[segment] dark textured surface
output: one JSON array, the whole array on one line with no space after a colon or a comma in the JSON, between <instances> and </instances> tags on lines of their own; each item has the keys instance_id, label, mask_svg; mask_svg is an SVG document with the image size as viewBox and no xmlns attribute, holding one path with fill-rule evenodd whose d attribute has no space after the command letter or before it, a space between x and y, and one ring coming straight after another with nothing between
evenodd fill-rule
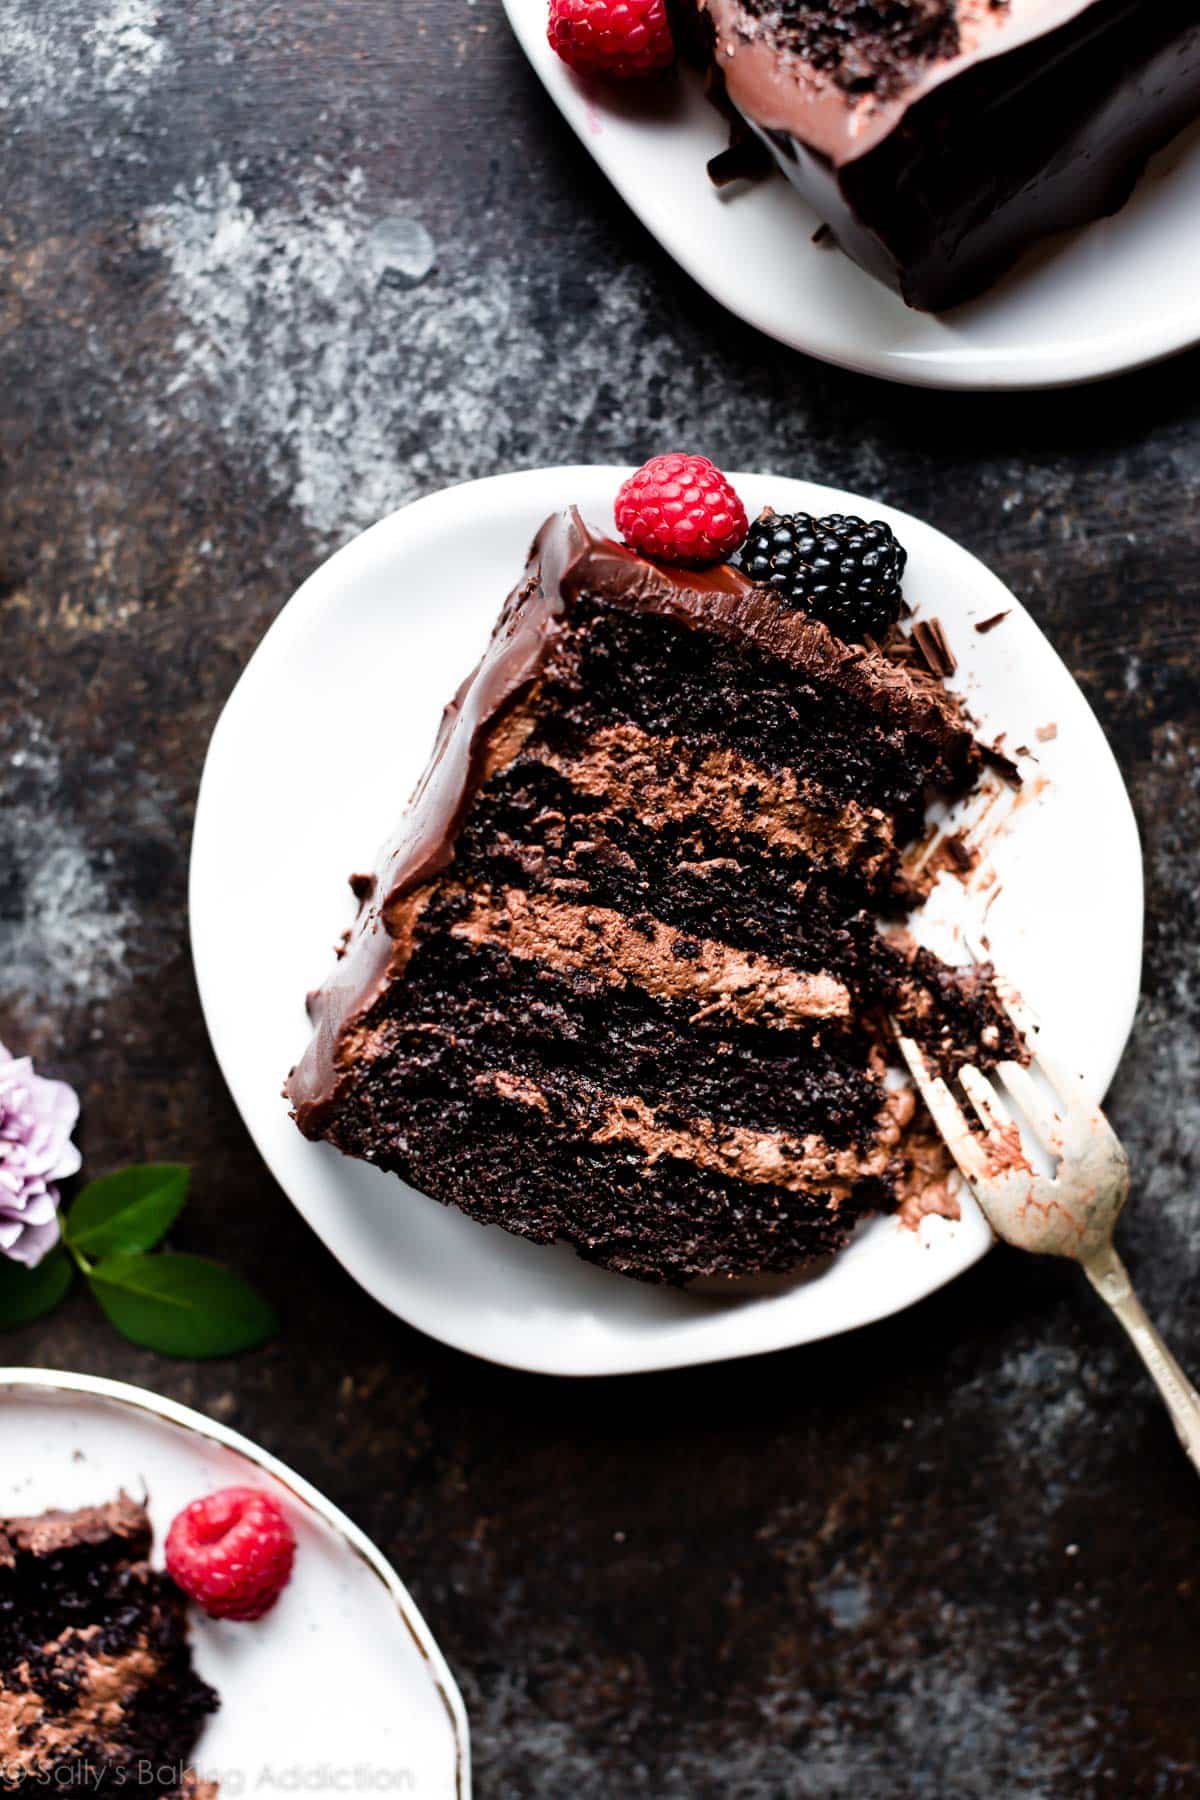
<instances>
[{"instance_id":1,"label":"dark textured surface","mask_svg":"<svg viewBox=\"0 0 1200 1800\"><path fill-rule=\"evenodd\" d=\"M1199 1491L1150 1390L1078 1276L999 1255L911 1313L845 1341L747 1364L628 1382L567 1385L493 1370L428 1342L361 1300L263 1173L209 1057L186 955L184 901L189 825L203 746L221 703L267 622L324 551L391 505L458 478L544 462L633 458L671 445L845 485L922 513L993 563L1048 629L1111 732L1143 826L1150 893L1144 1004L1111 1107L1142 1172L1122 1241L1150 1307L1200 1369L1200 998L1196 975L1200 720L1195 678L1200 357L1082 393L996 400L913 394L822 369L751 334L695 293L633 225L541 97L491 0L188 0L6 0L0 21L5 176L0 193L0 775L0 1035L83 1086L91 1171L141 1156L193 1158L197 1192L179 1242L237 1260L282 1304L290 1328L276 1347L232 1365L179 1367L123 1346L81 1296L49 1324L2 1340L6 1358L124 1375L228 1418L313 1478L392 1554L441 1640L466 1692L482 1796L972 1796L1193 1795L1200 1784L1200 1656L1195 1545ZM437 265L426 275L416 224L433 236Z\"/></svg>"}]
</instances>

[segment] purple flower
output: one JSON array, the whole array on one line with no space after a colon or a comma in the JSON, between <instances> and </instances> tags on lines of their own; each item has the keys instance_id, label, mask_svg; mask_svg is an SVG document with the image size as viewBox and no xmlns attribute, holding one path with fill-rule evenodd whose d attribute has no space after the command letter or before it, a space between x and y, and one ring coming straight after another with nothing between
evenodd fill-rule
<instances>
[{"instance_id":1,"label":"purple flower","mask_svg":"<svg viewBox=\"0 0 1200 1800\"><path fill-rule=\"evenodd\" d=\"M0 1254L32 1268L59 1240L59 1194L55 1183L78 1172L82 1158L70 1138L79 1114L79 1100L69 1084L37 1076L30 1058L15 1059L0 1043Z\"/></svg>"}]
</instances>

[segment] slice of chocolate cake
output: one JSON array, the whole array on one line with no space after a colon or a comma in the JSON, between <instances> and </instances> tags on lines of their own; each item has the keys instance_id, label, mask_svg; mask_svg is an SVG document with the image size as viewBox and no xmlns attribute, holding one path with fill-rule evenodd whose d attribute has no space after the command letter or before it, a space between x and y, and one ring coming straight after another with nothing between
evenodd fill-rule
<instances>
[{"instance_id":1,"label":"slice of chocolate cake","mask_svg":"<svg viewBox=\"0 0 1200 1800\"><path fill-rule=\"evenodd\" d=\"M684 0L708 16L710 48L730 101L851 256L921 309L945 309L983 291L1038 237L1111 214L1126 202L1148 157L1200 112L1200 16L1194 0L891 0Z\"/></svg>"},{"instance_id":2,"label":"slice of chocolate cake","mask_svg":"<svg viewBox=\"0 0 1200 1800\"><path fill-rule=\"evenodd\" d=\"M981 758L961 707L932 674L848 641L727 563L699 572L664 567L590 531L573 510L545 524L481 663L447 710L430 766L374 877L357 884L364 904L337 968L312 1003L316 1034L285 1088L302 1131L400 1174L425 1193L536 1241L569 1240L585 1257L625 1274L672 1281L788 1270L839 1247L863 1213L893 1204L906 1167L902 1138L913 1100L885 1088L887 1007L902 1013L929 1046L1012 1049L1011 1034L985 988L884 940L875 914L911 903L899 849L923 824L927 790L969 788Z\"/></svg>"},{"instance_id":3,"label":"slice of chocolate cake","mask_svg":"<svg viewBox=\"0 0 1200 1800\"><path fill-rule=\"evenodd\" d=\"M148 1800L196 1789L188 1763L204 1720L217 1707L216 1693L193 1671L184 1600L168 1577L150 1568L151 1527L145 1509L124 1495L105 1506L0 1520L0 1792L23 1794L77 1787L102 1796L133 1789Z\"/></svg>"}]
</instances>

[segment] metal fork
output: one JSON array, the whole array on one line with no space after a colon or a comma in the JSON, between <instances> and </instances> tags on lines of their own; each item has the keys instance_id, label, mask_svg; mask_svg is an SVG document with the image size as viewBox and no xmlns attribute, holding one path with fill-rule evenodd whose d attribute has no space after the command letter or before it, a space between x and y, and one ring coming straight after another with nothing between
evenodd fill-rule
<instances>
[{"instance_id":1,"label":"metal fork","mask_svg":"<svg viewBox=\"0 0 1200 1800\"><path fill-rule=\"evenodd\" d=\"M1186 1452L1200 1473L1200 1397L1141 1306L1112 1241L1114 1229L1130 1188L1130 1165L1125 1151L1102 1112L1087 1099L1080 1078L1064 1072L1038 1042L1038 1027L1020 1001L1008 1000L1008 1010L1034 1056L1030 1068L1008 1061L998 1064L996 1074L1054 1167L1053 1176L1039 1171L1023 1146L1020 1126L993 1083L974 1065L962 1065L957 1075L983 1130L973 1131L947 1083L930 1068L918 1044L893 1024L903 1057L952 1156L996 1235L1022 1250L1076 1259L1126 1330L1166 1404ZM1044 1090L1031 1071L1038 1071L1046 1085Z\"/></svg>"}]
</instances>

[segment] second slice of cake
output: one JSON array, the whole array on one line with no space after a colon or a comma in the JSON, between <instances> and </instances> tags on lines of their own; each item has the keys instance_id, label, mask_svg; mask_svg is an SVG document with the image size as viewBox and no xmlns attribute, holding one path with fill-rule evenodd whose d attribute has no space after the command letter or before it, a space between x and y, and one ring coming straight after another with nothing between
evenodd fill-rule
<instances>
[{"instance_id":1,"label":"second slice of cake","mask_svg":"<svg viewBox=\"0 0 1200 1800\"><path fill-rule=\"evenodd\" d=\"M27 1794L83 1790L100 1798L137 1791L146 1800L210 1800L216 1789L196 1780L189 1761L205 1719L217 1706L217 1696L193 1667L184 1597L170 1579L149 1565L152 1531L146 1508L123 1494L105 1505L0 1519L0 1793Z\"/></svg>"},{"instance_id":2,"label":"second slice of cake","mask_svg":"<svg viewBox=\"0 0 1200 1800\"><path fill-rule=\"evenodd\" d=\"M337 968L314 1002L314 1040L286 1087L302 1131L401 1174L423 1192L536 1241L567 1240L589 1259L630 1275L675 1281L786 1270L839 1248L863 1213L892 1204L905 1181L910 1096L886 1089L886 1007L905 1011L930 1043L995 1050L1007 1028L984 985L900 952L880 935L875 916L910 899L898 852L922 826L928 789L966 790L981 761L967 718L939 680L874 649L845 642L728 563L698 572L667 568L593 532L571 511L547 521L482 661L447 710L431 764L375 875L358 883L364 905Z\"/></svg>"},{"instance_id":3,"label":"second slice of cake","mask_svg":"<svg viewBox=\"0 0 1200 1800\"><path fill-rule=\"evenodd\" d=\"M1200 14L1192 0L890 0L886 6L850 0L686 0L698 9L730 101L851 256L919 308L947 309L982 292L1039 238L1113 213L1126 202L1148 158L1200 113Z\"/></svg>"}]
</instances>

